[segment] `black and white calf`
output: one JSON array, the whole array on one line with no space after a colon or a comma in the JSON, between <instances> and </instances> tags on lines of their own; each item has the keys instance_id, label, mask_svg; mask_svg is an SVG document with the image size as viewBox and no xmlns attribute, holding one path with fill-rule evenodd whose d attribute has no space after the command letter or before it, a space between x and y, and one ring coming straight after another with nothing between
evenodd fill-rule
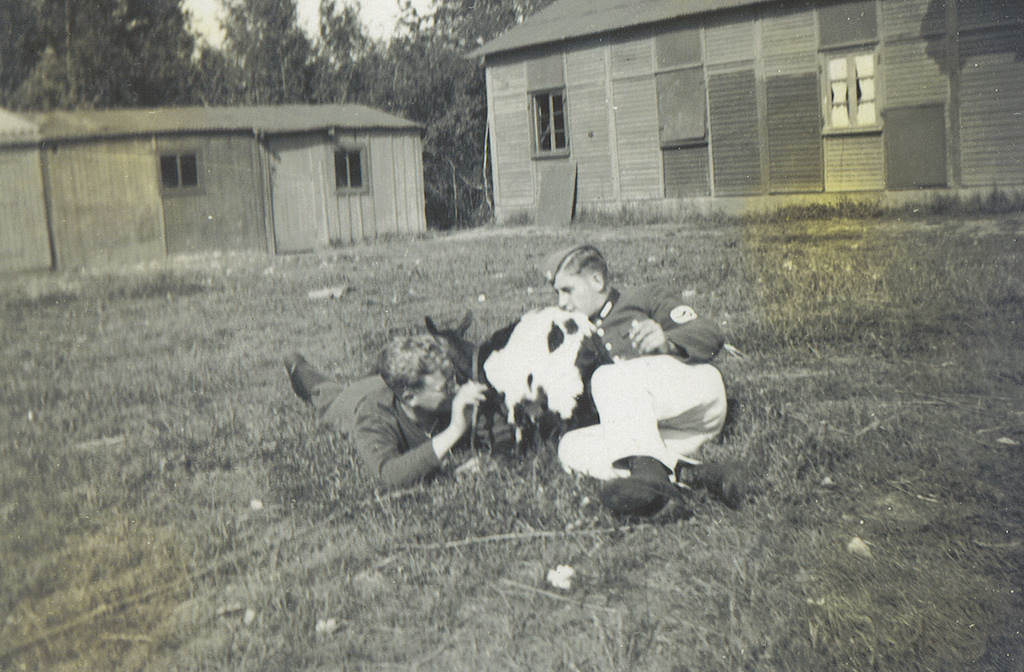
<instances>
[{"instance_id":1,"label":"black and white calf","mask_svg":"<svg viewBox=\"0 0 1024 672\"><path fill-rule=\"evenodd\" d=\"M472 378L486 383L496 392L487 402L501 405L509 420L517 429L520 444L556 443L562 434L574 428L595 424L598 420L590 393L590 381L595 369L611 360L596 338L594 327L585 315L548 307L530 311L515 322L493 334L477 348L464 338L471 316L467 316L456 329L438 329L430 318L426 319L427 328L448 351L463 379Z\"/></svg>"}]
</instances>

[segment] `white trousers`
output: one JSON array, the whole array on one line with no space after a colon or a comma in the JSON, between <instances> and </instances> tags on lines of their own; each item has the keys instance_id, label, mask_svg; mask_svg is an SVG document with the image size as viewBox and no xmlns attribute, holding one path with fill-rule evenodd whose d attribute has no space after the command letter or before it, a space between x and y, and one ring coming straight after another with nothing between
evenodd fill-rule
<instances>
[{"instance_id":1,"label":"white trousers","mask_svg":"<svg viewBox=\"0 0 1024 672\"><path fill-rule=\"evenodd\" d=\"M593 397L601 424L570 431L561 438L558 450L559 459L565 471L578 472L603 480L628 476L630 471L612 466L620 458L637 455L654 457L673 471L678 460L693 456L703 444L721 431L726 416L727 402L721 373L712 364L687 364L667 354L638 357L601 366L594 372L591 385Z\"/></svg>"}]
</instances>

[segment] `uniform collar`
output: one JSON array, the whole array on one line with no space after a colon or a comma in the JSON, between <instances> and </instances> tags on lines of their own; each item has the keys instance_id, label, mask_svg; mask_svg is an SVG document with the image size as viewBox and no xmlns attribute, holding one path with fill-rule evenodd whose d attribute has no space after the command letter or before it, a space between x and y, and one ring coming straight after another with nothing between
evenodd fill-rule
<instances>
[{"instance_id":1,"label":"uniform collar","mask_svg":"<svg viewBox=\"0 0 1024 672\"><path fill-rule=\"evenodd\" d=\"M612 288L605 302L599 310L589 317L590 321L596 325L599 325L608 315L611 311L615 303L618 299L620 295L617 289Z\"/></svg>"}]
</instances>

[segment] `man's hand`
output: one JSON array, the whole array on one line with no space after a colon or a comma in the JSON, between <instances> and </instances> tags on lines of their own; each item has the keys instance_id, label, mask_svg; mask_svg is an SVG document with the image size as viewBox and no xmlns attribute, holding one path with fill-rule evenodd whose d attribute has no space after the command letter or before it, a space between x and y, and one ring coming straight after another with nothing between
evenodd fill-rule
<instances>
[{"instance_id":1,"label":"man's hand","mask_svg":"<svg viewBox=\"0 0 1024 672\"><path fill-rule=\"evenodd\" d=\"M672 352L673 346L668 342L663 329L660 324L650 318L642 320L633 320L629 334L633 348L642 354L650 354L654 353L665 354Z\"/></svg>"},{"instance_id":2,"label":"man's hand","mask_svg":"<svg viewBox=\"0 0 1024 672\"><path fill-rule=\"evenodd\" d=\"M468 381L459 387L451 401L451 417L449 425L432 439L432 445L436 456L441 459L445 456L465 433L470 426L473 406L483 400L487 388L484 384L473 381Z\"/></svg>"},{"instance_id":3,"label":"man's hand","mask_svg":"<svg viewBox=\"0 0 1024 672\"><path fill-rule=\"evenodd\" d=\"M472 407L484 400L487 387L482 383L474 381L468 381L458 388L451 402L451 419L448 427L461 437L469 427L471 421Z\"/></svg>"}]
</instances>

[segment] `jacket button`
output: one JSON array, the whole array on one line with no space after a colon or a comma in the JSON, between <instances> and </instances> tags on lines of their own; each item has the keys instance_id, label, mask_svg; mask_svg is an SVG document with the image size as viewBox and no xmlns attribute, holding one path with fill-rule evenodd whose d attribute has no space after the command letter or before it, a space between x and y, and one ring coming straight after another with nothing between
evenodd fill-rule
<instances>
[{"instance_id":1,"label":"jacket button","mask_svg":"<svg viewBox=\"0 0 1024 672\"><path fill-rule=\"evenodd\" d=\"M604 332L603 328L598 328L596 333L597 333L598 336L603 337L605 334L605 330Z\"/></svg>"},{"instance_id":2,"label":"jacket button","mask_svg":"<svg viewBox=\"0 0 1024 672\"><path fill-rule=\"evenodd\" d=\"M611 351L612 349L612 345L610 342L606 342L605 345L606 350Z\"/></svg>"}]
</instances>

